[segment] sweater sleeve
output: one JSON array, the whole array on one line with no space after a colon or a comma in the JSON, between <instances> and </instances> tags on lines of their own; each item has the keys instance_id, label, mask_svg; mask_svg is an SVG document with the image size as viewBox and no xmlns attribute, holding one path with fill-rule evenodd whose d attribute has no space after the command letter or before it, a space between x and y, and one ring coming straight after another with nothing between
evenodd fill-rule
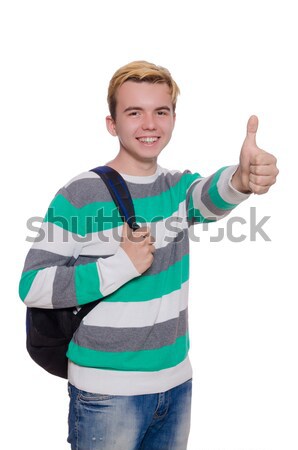
<instances>
[{"instance_id":1,"label":"sweater sleeve","mask_svg":"<svg viewBox=\"0 0 298 450\"><path fill-rule=\"evenodd\" d=\"M238 191L232 186L231 179L238 166L230 166L222 168L209 177L203 178L199 178L193 182L188 191L188 218L191 224L198 223L211 222L219 220L229 214L235 207L248 198L250 194L245 194Z\"/></svg>"},{"instance_id":2,"label":"sweater sleeve","mask_svg":"<svg viewBox=\"0 0 298 450\"><path fill-rule=\"evenodd\" d=\"M63 199L63 208L59 207L61 203L61 191L55 198L51 204L40 230L39 234L28 253L19 284L19 294L21 299L27 306L43 308L62 308L82 305L107 296L132 279L140 275L120 244L114 245L110 254L102 257L95 256L87 258L80 258L84 239L81 221L83 208L78 208L76 213L73 207L67 207L65 197ZM52 219L54 210L56 221ZM74 222L73 217L79 219Z\"/></svg>"}]
</instances>

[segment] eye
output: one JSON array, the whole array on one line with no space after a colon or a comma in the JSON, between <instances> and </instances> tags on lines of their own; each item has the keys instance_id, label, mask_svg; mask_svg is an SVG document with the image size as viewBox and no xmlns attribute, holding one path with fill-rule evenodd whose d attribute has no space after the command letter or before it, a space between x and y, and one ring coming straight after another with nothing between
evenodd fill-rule
<instances>
[{"instance_id":1,"label":"eye","mask_svg":"<svg viewBox=\"0 0 298 450\"><path fill-rule=\"evenodd\" d=\"M140 115L140 112L138 111L132 111L127 115L134 117Z\"/></svg>"},{"instance_id":2,"label":"eye","mask_svg":"<svg viewBox=\"0 0 298 450\"><path fill-rule=\"evenodd\" d=\"M168 111L164 110L161 110L157 112L158 116L164 116L168 114Z\"/></svg>"}]
</instances>

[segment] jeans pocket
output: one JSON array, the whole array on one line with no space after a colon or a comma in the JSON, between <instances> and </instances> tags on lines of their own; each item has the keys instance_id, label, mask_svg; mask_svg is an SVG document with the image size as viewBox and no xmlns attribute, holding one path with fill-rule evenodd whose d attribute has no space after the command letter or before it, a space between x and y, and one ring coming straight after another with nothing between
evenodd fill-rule
<instances>
[{"instance_id":1,"label":"jeans pocket","mask_svg":"<svg viewBox=\"0 0 298 450\"><path fill-rule=\"evenodd\" d=\"M92 393L80 390L79 392L78 399L80 402L87 403L93 403L102 402L113 399L116 396L111 395L95 393Z\"/></svg>"}]
</instances>

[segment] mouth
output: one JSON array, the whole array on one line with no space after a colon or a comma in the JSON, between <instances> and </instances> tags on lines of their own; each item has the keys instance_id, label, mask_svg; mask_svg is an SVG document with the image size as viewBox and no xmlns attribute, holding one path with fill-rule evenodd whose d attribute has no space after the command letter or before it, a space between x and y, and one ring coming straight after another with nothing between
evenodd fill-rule
<instances>
[{"instance_id":1,"label":"mouth","mask_svg":"<svg viewBox=\"0 0 298 450\"><path fill-rule=\"evenodd\" d=\"M154 145L159 139L158 135L153 137L140 137L136 139L143 144L147 145L151 146L149 145Z\"/></svg>"}]
</instances>

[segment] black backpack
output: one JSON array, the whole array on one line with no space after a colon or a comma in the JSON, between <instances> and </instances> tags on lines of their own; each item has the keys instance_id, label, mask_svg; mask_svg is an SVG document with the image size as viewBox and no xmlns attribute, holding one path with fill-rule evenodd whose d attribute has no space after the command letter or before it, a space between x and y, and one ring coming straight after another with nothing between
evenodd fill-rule
<instances>
[{"instance_id":1,"label":"black backpack","mask_svg":"<svg viewBox=\"0 0 298 450\"><path fill-rule=\"evenodd\" d=\"M75 307L56 309L45 309L41 308L27 307L26 322L26 328L27 334L26 345L28 353L35 362L51 374L67 379L67 371L68 361L66 354L68 347L74 333L80 324L81 320L102 300L97 300L83 306L79 311ZM113 169L107 166L102 166L91 170L99 175L106 185L119 211L123 221L126 221L134 231L139 228L135 220L135 214L131 196L125 181L119 173Z\"/></svg>"}]
</instances>

